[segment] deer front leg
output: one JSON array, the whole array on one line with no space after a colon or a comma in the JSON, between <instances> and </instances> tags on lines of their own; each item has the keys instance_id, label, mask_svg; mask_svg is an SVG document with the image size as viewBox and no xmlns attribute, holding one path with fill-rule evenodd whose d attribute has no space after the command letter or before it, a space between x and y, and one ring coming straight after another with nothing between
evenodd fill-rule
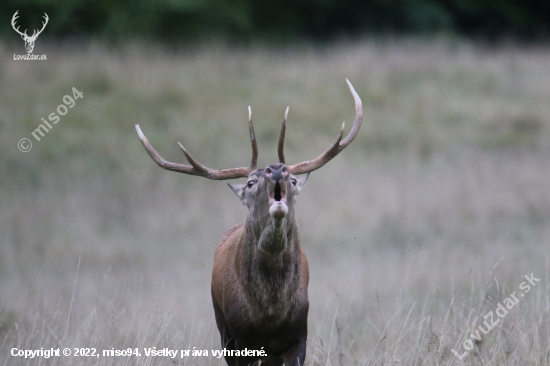
<instances>
[{"instance_id":1,"label":"deer front leg","mask_svg":"<svg viewBox=\"0 0 550 366\"><path fill-rule=\"evenodd\" d=\"M304 364L306 353L306 342L307 341L303 340L295 346L291 348L283 355L284 365L287 366L303 366Z\"/></svg>"}]
</instances>

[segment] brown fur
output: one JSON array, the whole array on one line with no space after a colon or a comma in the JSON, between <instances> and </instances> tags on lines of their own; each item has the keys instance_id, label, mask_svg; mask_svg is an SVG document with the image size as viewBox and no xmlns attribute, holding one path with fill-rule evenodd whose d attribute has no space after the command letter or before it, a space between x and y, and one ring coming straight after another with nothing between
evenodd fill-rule
<instances>
[{"instance_id":1,"label":"brown fur","mask_svg":"<svg viewBox=\"0 0 550 366\"><path fill-rule=\"evenodd\" d=\"M234 226L227 231L216 248L212 278L212 296L217 325L222 338L222 346L229 350L259 350L263 348L267 355L261 362L277 365L302 365L305 357L305 349L307 338L307 317L309 305L307 291L309 276L308 264L305 254L301 248L296 223L294 217L293 204L299 190L291 192L290 180L287 193L290 211L286 218L277 226L267 212L268 198L263 192L267 190L262 176L252 173L249 179L260 178L258 190L253 197L247 197L250 211L246 222ZM260 358L226 357L226 361L230 366L255 364Z\"/></svg>"}]
</instances>

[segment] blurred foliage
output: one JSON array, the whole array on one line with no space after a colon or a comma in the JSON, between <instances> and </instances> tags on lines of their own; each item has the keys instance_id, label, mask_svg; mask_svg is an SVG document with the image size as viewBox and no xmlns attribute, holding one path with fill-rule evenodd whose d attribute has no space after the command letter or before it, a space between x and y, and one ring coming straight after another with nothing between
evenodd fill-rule
<instances>
[{"instance_id":1,"label":"blurred foliage","mask_svg":"<svg viewBox=\"0 0 550 366\"><path fill-rule=\"evenodd\" d=\"M127 40L127 37L171 41L197 40L202 38L221 37L234 41L247 41L261 39L279 42L301 38L322 40L343 36L356 36L366 33L377 34L432 34L441 32L493 39L504 37L539 40L550 35L550 1L546 0L373 0L369 1L347 0L266 0L262 1L244 0L159 0L155 1L137 0L132 1L88 0L6 0L0 9L1 33L13 33L8 21L17 9L22 16L17 20L22 29L39 28L44 11L50 16L49 35L59 37L90 36L113 41Z\"/></svg>"}]
</instances>

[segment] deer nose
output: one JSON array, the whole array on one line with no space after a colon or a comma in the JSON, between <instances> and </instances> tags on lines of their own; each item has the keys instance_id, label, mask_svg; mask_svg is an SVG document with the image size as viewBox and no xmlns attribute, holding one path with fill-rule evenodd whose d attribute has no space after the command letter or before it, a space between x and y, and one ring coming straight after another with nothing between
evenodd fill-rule
<instances>
[{"instance_id":1,"label":"deer nose","mask_svg":"<svg viewBox=\"0 0 550 366\"><path fill-rule=\"evenodd\" d=\"M268 178L273 181L277 182L281 181L285 179L289 176L289 172L287 167L283 164L272 164L274 165L270 165L265 169L265 173Z\"/></svg>"}]
</instances>

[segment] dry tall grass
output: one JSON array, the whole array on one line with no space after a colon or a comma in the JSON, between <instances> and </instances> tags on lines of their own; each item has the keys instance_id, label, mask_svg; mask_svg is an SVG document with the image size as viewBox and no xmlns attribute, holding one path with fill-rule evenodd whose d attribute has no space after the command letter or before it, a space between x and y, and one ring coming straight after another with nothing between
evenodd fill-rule
<instances>
[{"instance_id":1,"label":"dry tall grass","mask_svg":"<svg viewBox=\"0 0 550 366\"><path fill-rule=\"evenodd\" d=\"M550 49L509 47L489 48L461 43L399 41L365 42L327 47L230 49L221 45L175 52L135 46L120 51L92 45L83 47L49 45L47 62L12 61L8 55L20 53L21 44L0 44L0 300L0 365L173 365L169 358L126 357L23 359L10 356L12 347L23 349L93 347L97 350L152 347L178 349L220 349L210 298L209 282L215 244L228 227L245 219L246 210L225 184L163 171L153 163L142 148L132 126L138 122L158 152L171 161L185 161L176 143L180 140L201 163L216 168L247 165L250 155L247 128L247 106L251 104L260 148L260 166L275 161L279 124L287 104L290 108L286 147L288 163L312 159L331 143L343 120L354 120L353 100L344 81L349 78L364 101L365 120L357 140L325 168L312 174L298 202L298 219L311 270L308 365L550 365L550 264L549 260L550 236ZM462 361L452 354L484 320L483 316L519 288L525 274L542 279ZM85 94L40 142L30 135L45 116L53 112L74 86ZM222 365L215 357L176 359L175 364ZM35 144L30 152L20 153L16 143L25 136Z\"/></svg>"}]
</instances>

